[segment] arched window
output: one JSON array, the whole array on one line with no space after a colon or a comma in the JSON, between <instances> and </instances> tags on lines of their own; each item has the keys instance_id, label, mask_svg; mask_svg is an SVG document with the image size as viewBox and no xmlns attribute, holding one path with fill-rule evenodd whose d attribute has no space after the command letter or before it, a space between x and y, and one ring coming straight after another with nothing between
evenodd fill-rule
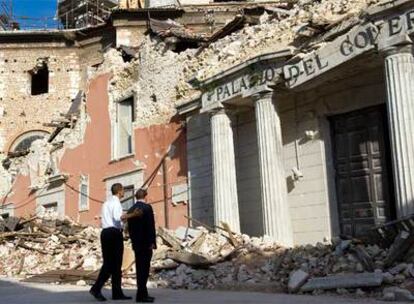
<instances>
[{"instance_id":1,"label":"arched window","mask_svg":"<svg viewBox=\"0 0 414 304\"><path fill-rule=\"evenodd\" d=\"M16 152L28 150L34 141L45 138L49 135L49 133L45 131L35 130L37 131L30 131L23 134L16 139L12 145L10 149L10 152Z\"/></svg>"}]
</instances>

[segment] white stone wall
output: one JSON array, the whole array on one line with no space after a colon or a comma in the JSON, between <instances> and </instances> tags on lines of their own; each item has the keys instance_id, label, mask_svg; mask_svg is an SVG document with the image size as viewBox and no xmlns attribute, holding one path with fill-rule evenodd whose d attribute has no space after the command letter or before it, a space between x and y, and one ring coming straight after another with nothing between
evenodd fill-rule
<instances>
[{"instance_id":1,"label":"white stone wall","mask_svg":"<svg viewBox=\"0 0 414 304\"><path fill-rule=\"evenodd\" d=\"M45 129L43 124L59 118L61 113L66 113L71 104L71 100L76 97L82 85L83 69L80 63L79 49L56 45L50 44L34 46L24 44L16 45L1 45L0 50L0 106L3 110L0 128L5 137L0 140L4 143L2 149L6 149L13 139L25 132L36 129ZM29 72L34 68L39 58L47 58L49 73L49 93L33 96L31 94L31 77Z\"/></svg>"},{"instance_id":2,"label":"white stone wall","mask_svg":"<svg viewBox=\"0 0 414 304\"><path fill-rule=\"evenodd\" d=\"M292 220L295 244L301 244L321 242L325 239L329 240L334 235L339 233L337 209L335 194L335 185L331 143L331 131L329 126L328 117L334 115L348 112L380 104L385 102L385 88L382 82L382 70L376 70L363 75L358 79L346 80L336 85L325 86L323 90L312 90L306 93L297 94L295 98L286 98L280 101L279 110L281 114L284 148L285 172L288 183L288 198ZM298 158L300 170L303 174L303 178L297 182L289 182L292 173L291 169L297 165L295 145L295 139L298 139ZM313 140L307 140L304 132L308 130L316 132L317 139ZM360 79L364 79L365 85L361 85Z\"/></svg>"},{"instance_id":3,"label":"white stone wall","mask_svg":"<svg viewBox=\"0 0 414 304\"><path fill-rule=\"evenodd\" d=\"M326 176L323 152L323 141L318 139L312 141L300 140L305 130L309 130L320 131L317 118L304 116L300 118L300 122L296 125L295 118L295 109L291 109L281 112L281 117L284 148L284 156L285 174L288 187L288 200L290 208L295 244L313 243L330 238L330 218L328 205L329 199L326 184ZM303 178L296 182L292 176L292 168L299 167L298 169L303 173ZM296 155L295 140L298 140L298 155ZM301 108L300 114L304 115L305 108Z\"/></svg>"}]
</instances>

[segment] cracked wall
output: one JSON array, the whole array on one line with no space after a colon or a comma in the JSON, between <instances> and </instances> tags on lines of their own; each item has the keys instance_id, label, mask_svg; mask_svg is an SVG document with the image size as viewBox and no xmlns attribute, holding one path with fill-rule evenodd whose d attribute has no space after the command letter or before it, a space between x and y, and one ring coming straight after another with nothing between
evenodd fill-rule
<instances>
[{"instance_id":1,"label":"cracked wall","mask_svg":"<svg viewBox=\"0 0 414 304\"><path fill-rule=\"evenodd\" d=\"M156 124L168 123L176 113L175 104L177 97L176 86L185 62L194 55L195 50L188 50L179 54L173 52L166 49L166 45L157 38L146 36L135 57L131 62L123 62L120 52L114 49L109 50L105 55L105 61L96 73L98 74L108 70L112 75L110 82L109 90L111 119L114 120L115 106L116 102L126 98L132 94L136 94L136 109L135 107L136 121L134 127L145 127Z\"/></svg>"}]
</instances>

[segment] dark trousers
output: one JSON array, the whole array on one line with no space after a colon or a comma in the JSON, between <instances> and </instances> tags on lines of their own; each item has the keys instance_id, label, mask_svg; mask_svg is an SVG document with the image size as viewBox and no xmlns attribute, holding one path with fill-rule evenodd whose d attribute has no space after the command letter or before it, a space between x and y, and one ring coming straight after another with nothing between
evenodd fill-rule
<instances>
[{"instance_id":1,"label":"dark trousers","mask_svg":"<svg viewBox=\"0 0 414 304\"><path fill-rule=\"evenodd\" d=\"M107 228L102 230L101 235L101 240L103 259L103 264L96 282L91 289L99 293L109 278L111 277L112 287L112 296L118 296L123 294L121 287L122 269L123 250L124 252L123 236L121 230L114 228Z\"/></svg>"},{"instance_id":2,"label":"dark trousers","mask_svg":"<svg viewBox=\"0 0 414 304\"><path fill-rule=\"evenodd\" d=\"M137 288L137 296L136 294L137 299L141 299L147 297L148 297L147 283L149 276L150 268L150 264L153 252L152 249L146 248L142 249L134 250L135 254L136 266Z\"/></svg>"}]
</instances>

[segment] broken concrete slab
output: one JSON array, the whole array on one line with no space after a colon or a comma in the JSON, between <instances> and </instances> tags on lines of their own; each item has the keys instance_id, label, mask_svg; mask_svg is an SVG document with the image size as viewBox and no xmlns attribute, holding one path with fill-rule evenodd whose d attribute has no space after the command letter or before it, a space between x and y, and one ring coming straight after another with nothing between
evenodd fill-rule
<instances>
[{"instance_id":1,"label":"broken concrete slab","mask_svg":"<svg viewBox=\"0 0 414 304\"><path fill-rule=\"evenodd\" d=\"M202 232L196 229L192 229L194 228L180 226L180 227L177 228L174 233L177 238L183 241L189 238L193 239L199 237Z\"/></svg>"},{"instance_id":2,"label":"broken concrete slab","mask_svg":"<svg viewBox=\"0 0 414 304\"><path fill-rule=\"evenodd\" d=\"M167 258L168 259L158 260L153 262L151 266L151 268L155 271L165 270L169 270L177 268L179 265L180 264L171 259Z\"/></svg>"},{"instance_id":3,"label":"broken concrete slab","mask_svg":"<svg viewBox=\"0 0 414 304\"><path fill-rule=\"evenodd\" d=\"M168 231L164 228L160 227L158 230L158 235L170 246L174 249L176 250L180 250L181 249L181 245L178 239Z\"/></svg>"},{"instance_id":4,"label":"broken concrete slab","mask_svg":"<svg viewBox=\"0 0 414 304\"><path fill-rule=\"evenodd\" d=\"M298 270L291 273L289 278L288 287L289 292L294 293L296 293L307 281L310 275L302 270Z\"/></svg>"},{"instance_id":5,"label":"broken concrete slab","mask_svg":"<svg viewBox=\"0 0 414 304\"><path fill-rule=\"evenodd\" d=\"M167 256L171 259L178 262L193 266L200 267L211 265L211 262L206 258L200 255L188 252L180 251L178 251L168 252Z\"/></svg>"},{"instance_id":6,"label":"broken concrete slab","mask_svg":"<svg viewBox=\"0 0 414 304\"><path fill-rule=\"evenodd\" d=\"M385 261L384 262L386 266L390 266L396 261L403 257L405 254L410 248L414 243L414 235L407 231L402 230L395 239L391 247L390 248L388 255Z\"/></svg>"},{"instance_id":7,"label":"broken concrete slab","mask_svg":"<svg viewBox=\"0 0 414 304\"><path fill-rule=\"evenodd\" d=\"M325 290L343 288L351 288L368 287L372 287L381 286L383 279L383 275L379 273L362 273L360 274L338 275L334 275L325 277L315 278L310 279L300 290L304 292L309 292L315 290Z\"/></svg>"}]
</instances>

